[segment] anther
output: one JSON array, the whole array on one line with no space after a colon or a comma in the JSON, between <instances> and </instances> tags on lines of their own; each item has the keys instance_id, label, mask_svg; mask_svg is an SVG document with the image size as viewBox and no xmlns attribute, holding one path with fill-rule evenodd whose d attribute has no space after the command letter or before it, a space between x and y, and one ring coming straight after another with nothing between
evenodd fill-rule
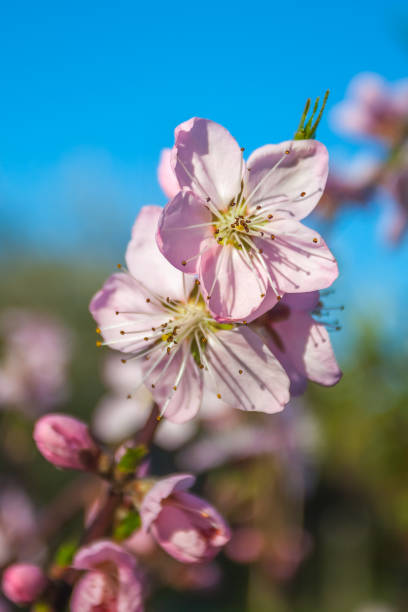
<instances>
[{"instance_id":1,"label":"anther","mask_svg":"<svg viewBox=\"0 0 408 612\"><path fill-rule=\"evenodd\" d=\"M282 299L282 296L278 295L276 297L278 302L279 301Z\"/></svg>"},{"instance_id":2,"label":"anther","mask_svg":"<svg viewBox=\"0 0 408 612\"><path fill-rule=\"evenodd\" d=\"M195 285L198 286L200 285L200 282L197 278L195 281Z\"/></svg>"},{"instance_id":3,"label":"anther","mask_svg":"<svg viewBox=\"0 0 408 612\"><path fill-rule=\"evenodd\" d=\"M265 297L265 293L261 293L260 296L261 298Z\"/></svg>"},{"instance_id":4,"label":"anther","mask_svg":"<svg viewBox=\"0 0 408 612\"><path fill-rule=\"evenodd\" d=\"M209 518L210 516L207 512L203 511L201 511L200 514L203 518Z\"/></svg>"},{"instance_id":5,"label":"anther","mask_svg":"<svg viewBox=\"0 0 408 612\"><path fill-rule=\"evenodd\" d=\"M275 235L271 234L273 235L270 236L271 240L275 240Z\"/></svg>"},{"instance_id":6,"label":"anther","mask_svg":"<svg viewBox=\"0 0 408 612\"><path fill-rule=\"evenodd\" d=\"M127 399L131 399L132 395L131 397L131 394L128 394L127 397Z\"/></svg>"},{"instance_id":7,"label":"anther","mask_svg":"<svg viewBox=\"0 0 408 612\"><path fill-rule=\"evenodd\" d=\"M115 311L115 314L118 315L119 315L119 311Z\"/></svg>"},{"instance_id":8,"label":"anther","mask_svg":"<svg viewBox=\"0 0 408 612\"><path fill-rule=\"evenodd\" d=\"M317 238L313 238L313 243L318 243L318 239Z\"/></svg>"},{"instance_id":9,"label":"anther","mask_svg":"<svg viewBox=\"0 0 408 612\"><path fill-rule=\"evenodd\" d=\"M175 391L177 390L177 386L175 384L173 387L174 392Z\"/></svg>"},{"instance_id":10,"label":"anther","mask_svg":"<svg viewBox=\"0 0 408 612\"><path fill-rule=\"evenodd\" d=\"M290 150L286 150L285 153L285 155L288 155L290 152Z\"/></svg>"},{"instance_id":11,"label":"anther","mask_svg":"<svg viewBox=\"0 0 408 612\"><path fill-rule=\"evenodd\" d=\"M261 248L257 251L261 254L263 253L263 249Z\"/></svg>"},{"instance_id":12,"label":"anther","mask_svg":"<svg viewBox=\"0 0 408 612\"><path fill-rule=\"evenodd\" d=\"M259 205L255 208L258 210L260 210L262 207L263 206Z\"/></svg>"},{"instance_id":13,"label":"anther","mask_svg":"<svg viewBox=\"0 0 408 612\"><path fill-rule=\"evenodd\" d=\"M147 298L146 301L148 303L151 301L150 298Z\"/></svg>"},{"instance_id":14,"label":"anther","mask_svg":"<svg viewBox=\"0 0 408 612\"><path fill-rule=\"evenodd\" d=\"M102 342L100 341L96 341L96 345L97 347L101 347L102 346Z\"/></svg>"},{"instance_id":15,"label":"anther","mask_svg":"<svg viewBox=\"0 0 408 612\"><path fill-rule=\"evenodd\" d=\"M268 219L272 219L273 217L272 213L271 215L270 213L267 217Z\"/></svg>"},{"instance_id":16,"label":"anther","mask_svg":"<svg viewBox=\"0 0 408 612\"><path fill-rule=\"evenodd\" d=\"M187 264L186 260L184 260L181 262L183 266L186 266L186 262Z\"/></svg>"},{"instance_id":17,"label":"anther","mask_svg":"<svg viewBox=\"0 0 408 612\"><path fill-rule=\"evenodd\" d=\"M120 333L121 335L125 335L125 331L123 330L121 330Z\"/></svg>"},{"instance_id":18,"label":"anther","mask_svg":"<svg viewBox=\"0 0 408 612\"><path fill-rule=\"evenodd\" d=\"M306 191L305 193L304 191L300 193L300 196L303 197L306 195Z\"/></svg>"},{"instance_id":19,"label":"anther","mask_svg":"<svg viewBox=\"0 0 408 612\"><path fill-rule=\"evenodd\" d=\"M211 299L211 295L207 295L207 300L210 300Z\"/></svg>"},{"instance_id":20,"label":"anther","mask_svg":"<svg viewBox=\"0 0 408 612\"><path fill-rule=\"evenodd\" d=\"M117 265L118 270L119 269L123 268L122 267L122 266L119 262Z\"/></svg>"},{"instance_id":21,"label":"anther","mask_svg":"<svg viewBox=\"0 0 408 612\"><path fill-rule=\"evenodd\" d=\"M156 418L156 421L159 422L163 419L162 418L159 414Z\"/></svg>"},{"instance_id":22,"label":"anther","mask_svg":"<svg viewBox=\"0 0 408 612\"><path fill-rule=\"evenodd\" d=\"M241 152L244 152L246 150L244 149L246 148L242 147L240 148Z\"/></svg>"},{"instance_id":23,"label":"anther","mask_svg":"<svg viewBox=\"0 0 408 612\"><path fill-rule=\"evenodd\" d=\"M125 359L121 359L121 363L124 364L126 364L127 360Z\"/></svg>"},{"instance_id":24,"label":"anther","mask_svg":"<svg viewBox=\"0 0 408 612\"><path fill-rule=\"evenodd\" d=\"M209 202L211 201L211 198L209 197L207 197L206 201Z\"/></svg>"},{"instance_id":25,"label":"anther","mask_svg":"<svg viewBox=\"0 0 408 612\"><path fill-rule=\"evenodd\" d=\"M155 388L155 384L152 383L151 386L153 388Z\"/></svg>"},{"instance_id":26,"label":"anther","mask_svg":"<svg viewBox=\"0 0 408 612\"><path fill-rule=\"evenodd\" d=\"M242 374L243 372L243 371L241 368L239 371L239 374Z\"/></svg>"},{"instance_id":27,"label":"anther","mask_svg":"<svg viewBox=\"0 0 408 612\"><path fill-rule=\"evenodd\" d=\"M218 400L219 399L221 399L221 395L219 392L217 395Z\"/></svg>"},{"instance_id":28,"label":"anther","mask_svg":"<svg viewBox=\"0 0 408 612\"><path fill-rule=\"evenodd\" d=\"M144 337L144 341L148 341L150 339L148 337Z\"/></svg>"}]
</instances>

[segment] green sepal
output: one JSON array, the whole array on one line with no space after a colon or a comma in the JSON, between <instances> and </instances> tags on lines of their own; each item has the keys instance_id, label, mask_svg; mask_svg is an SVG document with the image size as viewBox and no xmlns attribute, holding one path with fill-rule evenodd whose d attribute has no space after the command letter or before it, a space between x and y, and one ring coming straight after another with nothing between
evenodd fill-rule
<instances>
[{"instance_id":1,"label":"green sepal","mask_svg":"<svg viewBox=\"0 0 408 612\"><path fill-rule=\"evenodd\" d=\"M61 567L66 567L70 566L75 555L78 549L78 542L75 540L69 540L62 543L57 550L55 554L54 560L57 565Z\"/></svg>"},{"instance_id":2,"label":"green sepal","mask_svg":"<svg viewBox=\"0 0 408 612\"><path fill-rule=\"evenodd\" d=\"M148 454L148 448L144 445L139 445L139 446L127 448L124 454L120 459L117 465L118 470L123 473L130 473L134 472L144 457Z\"/></svg>"},{"instance_id":3,"label":"green sepal","mask_svg":"<svg viewBox=\"0 0 408 612\"><path fill-rule=\"evenodd\" d=\"M131 536L133 532L141 527L141 518L139 513L135 510L130 510L117 524L114 529L113 534L115 540L120 541L124 540Z\"/></svg>"},{"instance_id":4,"label":"green sepal","mask_svg":"<svg viewBox=\"0 0 408 612\"><path fill-rule=\"evenodd\" d=\"M299 124L293 139L296 140L315 139L317 128L321 120L326 104L329 94L329 90L327 90L324 96L321 108L314 123L313 122L314 117L319 107L320 97L317 97L315 102L309 119L307 121L307 117L310 109L311 102L310 97L306 102Z\"/></svg>"}]
</instances>

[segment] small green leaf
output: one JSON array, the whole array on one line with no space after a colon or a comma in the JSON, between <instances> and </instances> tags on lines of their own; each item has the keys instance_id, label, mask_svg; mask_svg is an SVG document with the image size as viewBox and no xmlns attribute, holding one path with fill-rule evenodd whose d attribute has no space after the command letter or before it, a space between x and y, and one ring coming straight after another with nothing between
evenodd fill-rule
<instances>
[{"instance_id":1,"label":"small green leaf","mask_svg":"<svg viewBox=\"0 0 408 612\"><path fill-rule=\"evenodd\" d=\"M55 563L61 567L66 567L71 565L74 556L78 548L78 542L74 540L69 540L71 541L66 541L61 544L57 550L55 556Z\"/></svg>"},{"instance_id":2,"label":"small green leaf","mask_svg":"<svg viewBox=\"0 0 408 612\"><path fill-rule=\"evenodd\" d=\"M139 445L139 446L128 448L124 454L119 461L117 465L118 470L124 473L132 473L138 466L143 458L147 455L148 451L147 447L144 445Z\"/></svg>"},{"instance_id":3,"label":"small green leaf","mask_svg":"<svg viewBox=\"0 0 408 612\"><path fill-rule=\"evenodd\" d=\"M119 541L123 540L131 536L133 532L141 527L141 520L139 512L135 510L131 510L125 517L121 519L119 523L115 526L114 531L114 538Z\"/></svg>"}]
</instances>

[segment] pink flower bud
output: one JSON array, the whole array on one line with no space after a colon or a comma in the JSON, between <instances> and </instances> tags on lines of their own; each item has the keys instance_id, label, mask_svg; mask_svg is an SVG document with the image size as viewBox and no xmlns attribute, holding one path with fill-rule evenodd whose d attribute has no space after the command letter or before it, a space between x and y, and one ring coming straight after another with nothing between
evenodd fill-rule
<instances>
[{"instance_id":1,"label":"pink flower bud","mask_svg":"<svg viewBox=\"0 0 408 612\"><path fill-rule=\"evenodd\" d=\"M86 424L76 419L66 415L58 414L47 414L36 422L33 436L37 446L42 455L50 462L59 467L66 468L89 471L93 471L100 451L90 435Z\"/></svg>"},{"instance_id":2,"label":"pink flower bud","mask_svg":"<svg viewBox=\"0 0 408 612\"><path fill-rule=\"evenodd\" d=\"M194 483L194 476L183 474L168 477L157 482L149 491L144 498L140 510L143 528L149 530L160 546L169 554L179 561L186 563L198 563L211 560L230 539L230 531L224 520L213 507L204 500L185 491Z\"/></svg>"},{"instance_id":3,"label":"pink flower bud","mask_svg":"<svg viewBox=\"0 0 408 612\"><path fill-rule=\"evenodd\" d=\"M6 596L13 602L17 604L25 604L30 603L38 598L41 593L46 587L47 581L45 574L38 566L31 564L21 564L10 565L4 572L2 580L2 589Z\"/></svg>"}]
</instances>

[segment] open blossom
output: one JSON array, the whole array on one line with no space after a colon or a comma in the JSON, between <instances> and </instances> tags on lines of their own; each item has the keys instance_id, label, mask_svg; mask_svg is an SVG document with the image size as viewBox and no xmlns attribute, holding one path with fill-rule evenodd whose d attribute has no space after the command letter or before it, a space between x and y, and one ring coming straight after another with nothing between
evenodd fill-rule
<instances>
[{"instance_id":1,"label":"open blossom","mask_svg":"<svg viewBox=\"0 0 408 612\"><path fill-rule=\"evenodd\" d=\"M225 320L251 319L272 307L285 292L304 292L329 287L338 275L337 263L319 234L299 222L315 208L324 190L328 171L328 154L324 145L313 140L291 141L259 148L244 162L243 150L225 128L211 121L194 118L178 126L175 133L175 145L172 152L172 164L180 189L166 206L159 222L157 237L159 247L167 259L180 270L198 274L205 302L214 317Z\"/></svg>"},{"instance_id":2,"label":"open blossom","mask_svg":"<svg viewBox=\"0 0 408 612\"><path fill-rule=\"evenodd\" d=\"M305 391L308 379L325 386L335 385L341 379L341 373L334 354L326 326L311 316L312 311L319 313L323 307L319 297L319 292L311 292L304 294L285 295L281 302L273 309L253 324L257 328L259 324L264 324L264 331L268 340L268 346L283 366L291 381L290 394L299 394Z\"/></svg>"},{"instance_id":3,"label":"open blossom","mask_svg":"<svg viewBox=\"0 0 408 612\"><path fill-rule=\"evenodd\" d=\"M396 207L387 231L388 238L391 242L395 243L399 242L406 231L408 227L408 150L406 153L406 161L407 165L394 172L392 172L386 177L385 186L394 198L395 199Z\"/></svg>"},{"instance_id":4,"label":"open blossom","mask_svg":"<svg viewBox=\"0 0 408 612\"><path fill-rule=\"evenodd\" d=\"M129 553L119 546L110 541L99 541L79 550L73 561L72 567L78 570L87 570L75 585L71 601L71 612L95 612L99 611L132 612L143 612L142 589L143 591L142 577L134 556Z\"/></svg>"},{"instance_id":5,"label":"open blossom","mask_svg":"<svg viewBox=\"0 0 408 612\"><path fill-rule=\"evenodd\" d=\"M348 98L337 105L333 110L333 122L339 130L354 135L363 135L379 139L391 144L395 143L401 136L402 131L406 128L408 117L408 78L389 86L380 75L367 73L363 73L356 76L349 85Z\"/></svg>"},{"instance_id":6,"label":"open blossom","mask_svg":"<svg viewBox=\"0 0 408 612\"><path fill-rule=\"evenodd\" d=\"M93 470L96 465L100 450L90 435L87 425L79 420L69 416L60 414L47 414L39 419L35 426L33 435L36 445L43 456L50 462L58 467L82 470Z\"/></svg>"},{"instance_id":7,"label":"open blossom","mask_svg":"<svg viewBox=\"0 0 408 612\"><path fill-rule=\"evenodd\" d=\"M289 399L289 381L282 367L260 337L245 325L219 323L210 314L201 293L199 282L189 275L185 275L168 263L158 250L154 237L155 230L162 208L147 205L141 211L136 221L126 255L128 272L120 272L110 277L91 302L90 309L104 338L103 344L126 353L126 358L141 358L144 375L142 381L137 381L132 392L145 383L151 390L155 400L169 419L177 423L184 422L194 417L200 407L204 386L213 387L219 399L244 410L255 410L271 413L282 410Z\"/></svg>"},{"instance_id":8,"label":"open blossom","mask_svg":"<svg viewBox=\"0 0 408 612\"><path fill-rule=\"evenodd\" d=\"M67 330L60 324L50 317L21 309L10 309L3 312L0 318L0 334L4 341L4 357L0 364L0 406L16 407L30 413L36 413L50 409L64 400L67 394L67 368L71 352L71 339Z\"/></svg>"},{"instance_id":9,"label":"open blossom","mask_svg":"<svg viewBox=\"0 0 408 612\"><path fill-rule=\"evenodd\" d=\"M32 602L38 598L47 585L47 579L42 569L35 565L26 563L14 564L8 567L3 574L2 581L2 589L6 596L12 601L17 604L27 604Z\"/></svg>"},{"instance_id":10,"label":"open blossom","mask_svg":"<svg viewBox=\"0 0 408 612\"><path fill-rule=\"evenodd\" d=\"M190 563L197 563L211 560L230 539L230 531L224 520L213 507L204 500L185 491L194 484L195 479L192 475L178 474L158 481L148 492L144 497L140 510L143 528L150 531L161 547L169 554L181 562Z\"/></svg>"}]
</instances>

